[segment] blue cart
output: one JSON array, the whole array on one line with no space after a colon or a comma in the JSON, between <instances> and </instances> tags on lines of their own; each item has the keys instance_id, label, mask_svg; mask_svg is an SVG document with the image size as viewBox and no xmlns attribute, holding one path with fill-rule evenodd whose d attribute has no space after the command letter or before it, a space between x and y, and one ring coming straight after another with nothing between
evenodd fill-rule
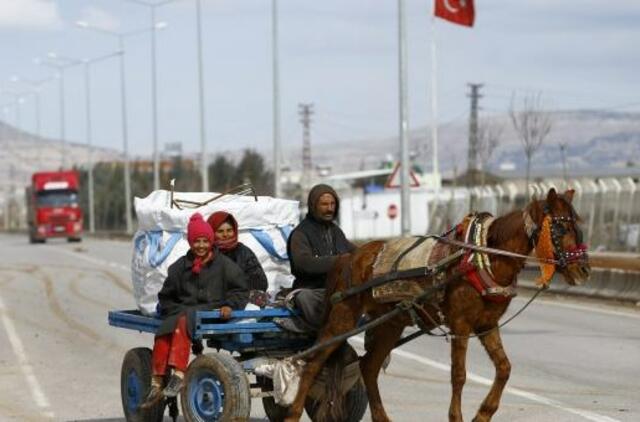
<instances>
[{"instance_id":1,"label":"blue cart","mask_svg":"<svg viewBox=\"0 0 640 422\"><path fill-rule=\"evenodd\" d=\"M270 421L282 421L286 416L287 408L279 405L274 401L272 379L254 374L256 366L293 355L312 346L316 338L309 335L294 333L284 330L274 322L273 318L289 318L294 315L288 309L275 308L255 311L234 311L229 322L221 321L219 311L201 311L196 314L196 326L194 338L203 342L211 349L213 353L204 353L200 350L194 350L196 356L189 365L185 379L185 386L180 396L180 406L186 422L240 421L250 419L251 398L261 398L266 413ZM133 422L151 422L162 421L166 407L175 421L179 413L177 400L168 400L151 409L141 410L140 406L149 389L151 376L151 349L144 347L129 349L124 358L121 371L121 397L126 420ZM360 421L366 410L367 404L366 392L360 376L356 352L347 345L344 359L343 384L337 387L344 393L344 421ZM138 310L109 311L109 325L143 332L155 333L162 320L142 315ZM322 403L326 387L324 379L329 375L325 372L320 374L310 393L305 408L312 420Z\"/></svg>"}]
</instances>

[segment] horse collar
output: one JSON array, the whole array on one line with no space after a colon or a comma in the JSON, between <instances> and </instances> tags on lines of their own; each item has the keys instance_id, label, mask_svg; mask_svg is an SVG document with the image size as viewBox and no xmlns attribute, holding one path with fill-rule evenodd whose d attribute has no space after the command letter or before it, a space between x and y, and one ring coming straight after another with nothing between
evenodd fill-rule
<instances>
[{"instance_id":1,"label":"horse collar","mask_svg":"<svg viewBox=\"0 0 640 422\"><path fill-rule=\"evenodd\" d=\"M502 286L496 283L488 254L476 251L469 250L465 255L460 265L462 272L466 275L466 279L478 292L482 297L489 301L496 302L503 302L516 295L514 282L506 286ZM469 220L465 235L464 241L477 246L486 247L489 228L495 219L490 214L473 215Z\"/></svg>"}]
</instances>

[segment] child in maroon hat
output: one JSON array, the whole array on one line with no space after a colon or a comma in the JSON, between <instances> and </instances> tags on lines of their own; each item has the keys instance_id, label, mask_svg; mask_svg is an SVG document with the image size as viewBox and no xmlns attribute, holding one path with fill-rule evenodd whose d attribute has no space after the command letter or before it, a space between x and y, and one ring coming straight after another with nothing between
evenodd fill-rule
<instances>
[{"instance_id":1,"label":"child in maroon hat","mask_svg":"<svg viewBox=\"0 0 640 422\"><path fill-rule=\"evenodd\" d=\"M212 214L207 221L212 228L214 235L213 239L214 247L231 259L242 268L247 276L250 290L265 291L268 289L268 282L264 271L256 256L251 249L238 240L238 223L232 214L223 211L219 211Z\"/></svg>"},{"instance_id":2,"label":"child in maroon hat","mask_svg":"<svg viewBox=\"0 0 640 422\"><path fill-rule=\"evenodd\" d=\"M232 309L243 309L247 303L249 294L245 274L233 261L221 254L216 254L212 247L214 238L213 230L199 213L194 213L190 219L187 230L187 239L191 249L169 267L167 277L159 294L159 313L163 320L156 332L152 357L153 375L150 389L140 409L149 409L165 398L176 397L181 390L190 355L191 339L195 326L195 313L199 310L220 309L222 319L230 319ZM165 388L164 380L168 370L172 370L172 375Z\"/></svg>"}]
</instances>

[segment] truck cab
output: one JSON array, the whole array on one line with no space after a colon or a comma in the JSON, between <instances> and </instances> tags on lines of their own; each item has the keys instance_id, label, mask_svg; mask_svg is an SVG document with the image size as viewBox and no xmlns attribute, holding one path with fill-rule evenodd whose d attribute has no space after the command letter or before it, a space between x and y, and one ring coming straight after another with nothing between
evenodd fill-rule
<instances>
[{"instance_id":1,"label":"truck cab","mask_svg":"<svg viewBox=\"0 0 640 422\"><path fill-rule=\"evenodd\" d=\"M27 197L28 213L29 238L31 243L40 243L45 242L47 238L60 237L65 237L70 241L80 241L83 229L83 214L78 202L79 178L76 171L59 171L57 172L41 172L32 174L32 182L26 193Z\"/></svg>"}]
</instances>

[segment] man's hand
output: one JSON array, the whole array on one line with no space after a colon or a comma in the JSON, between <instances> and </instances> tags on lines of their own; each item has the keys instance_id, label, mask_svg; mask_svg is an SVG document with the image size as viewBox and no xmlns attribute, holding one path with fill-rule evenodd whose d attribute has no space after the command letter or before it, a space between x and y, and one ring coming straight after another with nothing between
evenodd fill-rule
<instances>
[{"instance_id":1,"label":"man's hand","mask_svg":"<svg viewBox=\"0 0 640 422\"><path fill-rule=\"evenodd\" d=\"M220 315L222 319L226 320L230 319L232 311L232 308L228 306L224 306L220 308Z\"/></svg>"}]
</instances>

